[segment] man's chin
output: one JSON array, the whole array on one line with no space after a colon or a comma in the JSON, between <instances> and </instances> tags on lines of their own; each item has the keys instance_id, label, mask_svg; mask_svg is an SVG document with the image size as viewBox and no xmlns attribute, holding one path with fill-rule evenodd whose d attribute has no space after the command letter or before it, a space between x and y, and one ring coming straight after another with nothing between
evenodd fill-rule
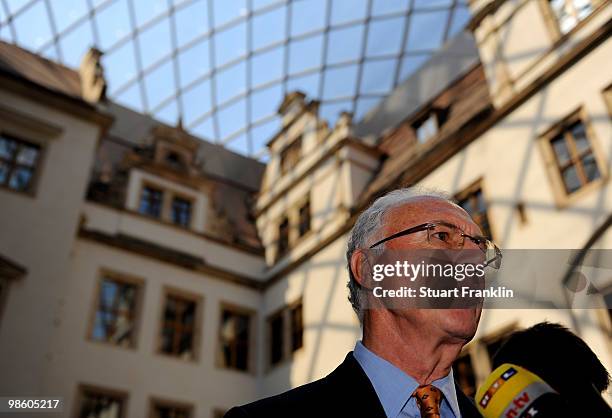
<instances>
[{"instance_id":1,"label":"man's chin","mask_svg":"<svg viewBox=\"0 0 612 418\"><path fill-rule=\"evenodd\" d=\"M450 336L460 339L468 341L472 339L476 332L480 317L481 310L478 308L465 308L463 309L447 309L442 311L444 318L444 327Z\"/></svg>"}]
</instances>

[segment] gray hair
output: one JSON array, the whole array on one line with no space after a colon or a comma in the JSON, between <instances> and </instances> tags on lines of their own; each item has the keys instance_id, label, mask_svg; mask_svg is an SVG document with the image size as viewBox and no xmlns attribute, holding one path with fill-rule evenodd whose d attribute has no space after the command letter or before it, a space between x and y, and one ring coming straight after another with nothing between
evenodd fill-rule
<instances>
[{"instance_id":1,"label":"gray hair","mask_svg":"<svg viewBox=\"0 0 612 418\"><path fill-rule=\"evenodd\" d=\"M365 210L361 214L357 219L349 235L346 255L347 267L349 274L349 280L347 286L349 290L349 295L348 299L357 315L361 324L363 321L363 307L361 289L360 285L356 280L351 269L351 259L354 252L358 249L368 248L370 244L381 238L379 236L387 214L392 209L409 203L417 199L425 197L430 197L444 200L452 204L456 204L454 200L446 193L437 190L414 186L400 189L394 190L378 198Z\"/></svg>"}]
</instances>

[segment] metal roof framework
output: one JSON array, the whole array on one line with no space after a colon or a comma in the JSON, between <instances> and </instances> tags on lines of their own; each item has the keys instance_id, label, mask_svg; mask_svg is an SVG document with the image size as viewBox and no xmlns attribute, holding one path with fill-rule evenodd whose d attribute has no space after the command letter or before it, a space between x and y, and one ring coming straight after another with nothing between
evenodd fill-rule
<instances>
[{"instance_id":1,"label":"metal roof framework","mask_svg":"<svg viewBox=\"0 0 612 418\"><path fill-rule=\"evenodd\" d=\"M176 124L180 118L185 128L197 135L249 156L266 160L266 142L279 127L278 106L287 92L298 89L321 102L320 115L333 124L340 111L350 111L359 119L407 77L415 71L448 39L463 29L470 16L464 0L0 0L0 38L16 44L71 67L77 67L87 47L95 46L104 52L103 61L111 99L170 124Z\"/></svg>"}]
</instances>

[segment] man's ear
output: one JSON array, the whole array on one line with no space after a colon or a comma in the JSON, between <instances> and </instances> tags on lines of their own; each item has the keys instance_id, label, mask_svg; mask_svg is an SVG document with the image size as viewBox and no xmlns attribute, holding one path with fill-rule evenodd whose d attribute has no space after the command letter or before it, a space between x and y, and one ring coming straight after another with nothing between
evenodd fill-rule
<instances>
[{"instance_id":1,"label":"man's ear","mask_svg":"<svg viewBox=\"0 0 612 418\"><path fill-rule=\"evenodd\" d=\"M369 261L365 253L360 249L356 249L353 253L351 257L350 265L352 273L355 279L360 286L367 289L370 288L371 283L370 282L368 274L364 272L364 268L367 264L369 267Z\"/></svg>"}]
</instances>

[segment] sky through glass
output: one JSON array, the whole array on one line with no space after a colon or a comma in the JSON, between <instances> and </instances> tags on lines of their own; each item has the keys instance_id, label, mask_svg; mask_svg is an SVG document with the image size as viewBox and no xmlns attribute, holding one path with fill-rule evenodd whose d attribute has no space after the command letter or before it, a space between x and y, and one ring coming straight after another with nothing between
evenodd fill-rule
<instances>
[{"instance_id":1,"label":"sky through glass","mask_svg":"<svg viewBox=\"0 0 612 418\"><path fill-rule=\"evenodd\" d=\"M470 16L465 0L0 0L0 38L76 69L87 48L94 45L104 52L103 63L108 84L108 95L112 100L173 125L181 118L184 126L193 133L243 154L265 159L265 143L280 126L276 111L285 93L298 89L321 102L320 114L333 125L340 111L350 111L359 119L398 84L415 71L449 38L464 28Z\"/></svg>"}]
</instances>

